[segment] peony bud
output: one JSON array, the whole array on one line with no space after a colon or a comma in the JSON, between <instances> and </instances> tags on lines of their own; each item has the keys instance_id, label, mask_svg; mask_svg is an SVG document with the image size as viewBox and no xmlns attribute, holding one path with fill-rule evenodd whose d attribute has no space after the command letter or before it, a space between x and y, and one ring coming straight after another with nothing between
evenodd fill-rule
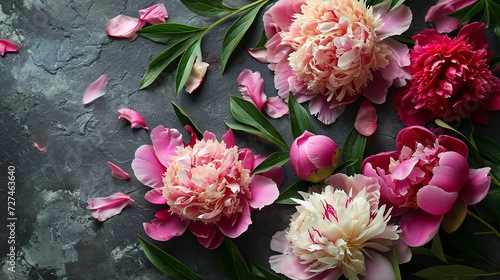
<instances>
[{"instance_id":1,"label":"peony bud","mask_svg":"<svg viewBox=\"0 0 500 280\"><path fill-rule=\"evenodd\" d=\"M340 150L332 139L322 135L315 135L307 131L305 131L302 135L295 139L291 147L290 154L290 159L291 165L294 171L301 179L316 183L320 182L332 174L335 169L339 166L341 158Z\"/></svg>"}]
</instances>

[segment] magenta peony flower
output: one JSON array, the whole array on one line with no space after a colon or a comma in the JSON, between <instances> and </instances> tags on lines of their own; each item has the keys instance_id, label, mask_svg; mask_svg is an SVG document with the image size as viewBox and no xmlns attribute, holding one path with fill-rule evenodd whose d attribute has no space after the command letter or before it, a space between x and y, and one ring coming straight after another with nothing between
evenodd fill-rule
<instances>
[{"instance_id":1,"label":"magenta peony flower","mask_svg":"<svg viewBox=\"0 0 500 280\"><path fill-rule=\"evenodd\" d=\"M273 203L279 194L278 186L282 183L284 174L282 168L274 168L267 172L252 176L251 171L265 158L260 156L254 156L249 149L237 149L231 129L223 136L221 142L217 141L215 135L206 131L202 140L198 140L189 126L185 127L192 133L190 144L184 144L180 133L174 129L166 129L161 125L151 131L152 146L144 145L137 149L132 165L136 177L144 184L153 188L144 197L153 204L167 204L168 208L158 211L151 223L144 223L145 232L153 239L164 241L182 234L188 227L204 247L211 249L218 247L225 236L235 238L244 232L251 223L250 211Z\"/></svg>"},{"instance_id":2,"label":"magenta peony flower","mask_svg":"<svg viewBox=\"0 0 500 280\"><path fill-rule=\"evenodd\" d=\"M375 103L384 103L388 87L393 84L400 86L405 85L405 79L410 77L401 67L409 65L408 49L403 45L387 37L400 34L408 28L412 18L410 9L403 5L387 14L390 2L386 2L373 7L367 7L363 0L329 0L325 1L313 0L280 0L264 14L265 35L270 39L266 45L269 68L275 72L275 86L278 90L278 94L285 100L291 91L299 102L311 100L309 107L311 114L318 115L318 119L326 124L332 123L344 111L345 105L353 102L363 95Z\"/></svg>"},{"instance_id":3,"label":"magenta peony flower","mask_svg":"<svg viewBox=\"0 0 500 280\"><path fill-rule=\"evenodd\" d=\"M386 205L379 206L378 198L380 186L376 179L358 175L351 177L338 173L327 179L325 188L320 193L300 193L305 200L294 200L300 205L296 207L297 212L292 215L290 226L287 230L276 233L271 242L271 249L280 253L270 258L271 267L276 273L281 273L294 280L310 280L337 279L343 275L350 279L396 279L392 265L385 253L392 254L392 247L399 238L397 226L388 224L390 209L386 211ZM399 254L401 263L408 261L411 256L408 247L402 244Z\"/></svg>"},{"instance_id":4,"label":"magenta peony flower","mask_svg":"<svg viewBox=\"0 0 500 280\"><path fill-rule=\"evenodd\" d=\"M494 76L488 66L492 56L492 52L486 43L485 28L484 23L471 23L462 28L456 38L452 39L445 35L440 35L436 30L428 29L421 32L412 38L416 41L415 47L411 52L411 65L408 70L413 77L406 86L393 93L392 98L394 104L403 123L407 125L420 125L432 120L439 119L449 122L469 117L474 121L484 125L488 119L485 110L500 110L500 79Z\"/></svg>"},{"instance_id":5,"label":"magenta peony flower","mask_svg":"<svg viewBox=\"0 0 500 280\"><path fill-rule=\"evenodd\" d=\"M435 24L436 28L439 33L448 33L455 30L459 28L458 24L461 20L449 17L446 16L446 15L461 9L477 1L478 0L439 0L436 4L429 9L425 17L425 22L431 22Z\"/></svg>"},{"instance_id":6,"label":"magenta peony flower","mask_svg":"<svg viewBox=\"0 0 500 280\"><path fill-rule=\"evenodd\" d=\"M470 169L467 162L468 148L463 142L453 137L442 135L437 137L429 130L423 127L416 126L406 128L400 131L396 139L397 151L382 153L369 157L363 161L363 175L377 178L380 185L381 200L390 206L398 206L393 208L393 215L402 215L400 222L403 240L410 246L420 246L431 240L435 235L441 223L447 232L452 232L458 228L465 218L467 205L475 204L483 199L488 192L491 179L488 175L490 168Z\"/></svg>"},{"instance_id":7,"label":"magenta peony flower","mask_svg":"<svg viewBox=\"0 0 500 280\"><path fill-rule=\"evenodd\" d=\"M340 165L341 155L340 150L331 138L321 135L316 135L307 131L305 131L302 135L296 138L292 144L290 152L290 162L293 170L301 179L316 183L320 182L332 174L335 169Z\"/></svg>"}]
</instances>

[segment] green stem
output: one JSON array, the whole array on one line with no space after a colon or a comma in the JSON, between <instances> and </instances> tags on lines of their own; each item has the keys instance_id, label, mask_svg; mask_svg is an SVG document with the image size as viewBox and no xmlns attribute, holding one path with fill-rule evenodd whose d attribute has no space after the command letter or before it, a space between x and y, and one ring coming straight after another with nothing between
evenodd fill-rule
<instances>
[{"instance_id":1,"label":"green stem","mask_svg":"<svg viewBox=\"0 0 500 280\"><path fill-rule=\"evenodd\" d=\"M492 231L487 231L485 232L476 232L475 235L485 235L494 234L494 232Z\"/></svg>"},{"instance_id":2,"label":"green stem","mask_svg":"<svg viewBox=\"0 0 500 280\"><path fill-rule=\"evenodd\" d=\"M248 9L261 3L264 2L264 3L270 1L268 0L261 0L254 2L238 9L232 12L218 20L209 26L208 26L206 30L208 31L209 30L221 22L234 15Z\"/></svg>"},{"instance_id":3,"label":"green stem","mask_svg":"<svg viewBox=\"0 0 500 280\"><path fill-rule=\"evenodd\" d=\"M487 222L469 210L466 212L472 217L484 225L493 232L493 234L500 238L500 232L499 232L492 226Z\"/></svg>"}]
</instances>

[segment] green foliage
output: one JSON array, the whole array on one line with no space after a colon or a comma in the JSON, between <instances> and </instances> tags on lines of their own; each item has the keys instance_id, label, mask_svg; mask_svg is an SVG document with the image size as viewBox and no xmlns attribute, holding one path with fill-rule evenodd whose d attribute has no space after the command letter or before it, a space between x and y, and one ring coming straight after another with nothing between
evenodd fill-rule
<instances>
[{"instance_id":1,"label":"green foliage","mask_svg":"<svg viewBox=\"0 0 500 280\"><path fill-rule=\"evenodd\" d=\"M342 154L344 162L350 160L355 160L356 162L352 165L346 168L346 174L350 176L361 173L363 157L364 150L366 145L367 137L362 135L353 127L348 134L344 142L344 146L342 150Z\"/></svg>"},{"instance_id":2,"label":"green foliage","mask_svg":"<svg viewBox=\"0 0 500 280\"><path fill-rule=\"evenodd\" d=\"M292 134L294 138L296 138L303 134L306 130L312 133L312 128L310 120L309 115L305 109L299 104L292 94L290 94L288 100L289 115L291 127Z\"/></svg>"},{"instance_id":3,"label":"green foliage","mask_svg":"<svg viewBox=\"0 0 500 280\"><path fill-rule=\"evenodd\" d=\"M494 31L500 40L500 5L495 2L495 0L477 0L477 1L463 8L449 14L446 16L460 20L459 24L465 23L469 21L483 12L483 14L480 21L486 24L487 29L492 22L494 26Z\"/></svg>"},{"instance_id":4,"label":"green foliage","mask_svg":"<svg viewBox=\"0 0 500 280\"><path fill-rule=\"evenodd\" d=\"M203 135L196 125L194 123L190 117L176 104L172 101L171 102L177 117L183 126L189 125L194 131L198 139L202 139L203 137Z\"/></svg>"},{"instance_id":5,"label":"green foliage","mask_svg":"<svg viewBox=\"0 0 500 280\"><path fill-rule=\"evenodd\" d=\"M479 269L462 265L442 265L428 268L421 270L414 274L419 277L428 280L441 280L445 279L468 280L476 279L478 277L488 275L486 271Z\"/></svg>"},{"instance_id":6,"label":"green foliage","mask_svg":"<svg viewBox=\"0 0 500 280\"><path fill-rule=\"evenodd\" d=\"M222 4L222 0L181 0L182 3L192 12L202 16L209 17L214 17L227 14L236 10L232 8L226 6Z\"/></svg>"},{"instance_id":7,"label":"green foliage","mask_svg":"<svg viewBox=\"0 0 500 280\"><path fill-rule=\"evenodd\" d=\"M298 204L296 202L292 200L292 198L297 199L302 199L302 196L297 192L301 191L304 192L308 192L309 187L313 185L313 183L306 181L301 181L303 180L299 181L298 181L281 193L275 203L280 204L287 204L294 205Z\"/></svg>"},{"instance_id":8,"label":"green foliage","mask_svg":"<svg viewBox=\"0 0 500 280\"><path fill-rule=\"evenodd\" d=\"M288 162L290 159L289 152L274 152L262 162L253 170L252 174L257 174L268 171L273 168L281 166Z\"/></svg>"},{"instance_id":9,"label":"green foliage","mask_svg":"<svg viewBox=\"0 0 500 280\"><path fill-rule=\"evenodd\" d=\"M238 249L234 243L230 239L226 237L222 243L217 250L219 262L229 280L253 280L255 279Z\"/></svg>"},{"instance_id":10,"label":"green foliage","mask_svg":"<svg viewBox=\"0 0 500 280\"><path fill-rule=\"evenodd\" d=\"M196 27L175 23L163 23L159 24L152 25L137 31L137 33L144 37L156 42L166 44L175 44L185 40L205 31L208 28L202 28Z\"/></svg>"}]
</instances>

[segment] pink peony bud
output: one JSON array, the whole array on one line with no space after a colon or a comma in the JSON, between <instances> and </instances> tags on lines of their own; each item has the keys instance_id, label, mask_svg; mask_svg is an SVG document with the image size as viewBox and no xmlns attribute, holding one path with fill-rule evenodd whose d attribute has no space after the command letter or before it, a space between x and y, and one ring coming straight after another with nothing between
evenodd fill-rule
<instances>
[{"instance_id":1,"label":"pink peony bud","mask_svg":"<svg viewBox=\"0 0 500 280\"><path fill-rule=\"evenodd\" d=\"M341 158L340 150L332 139L322 135L315 135L307 131L305 131L302 135L295 139L291 147L290 154L290 159L291 165L294 171L301 179L316 183L320 182L332 174L335 169L339 166Z\"/></svg>"}]
</instances>

